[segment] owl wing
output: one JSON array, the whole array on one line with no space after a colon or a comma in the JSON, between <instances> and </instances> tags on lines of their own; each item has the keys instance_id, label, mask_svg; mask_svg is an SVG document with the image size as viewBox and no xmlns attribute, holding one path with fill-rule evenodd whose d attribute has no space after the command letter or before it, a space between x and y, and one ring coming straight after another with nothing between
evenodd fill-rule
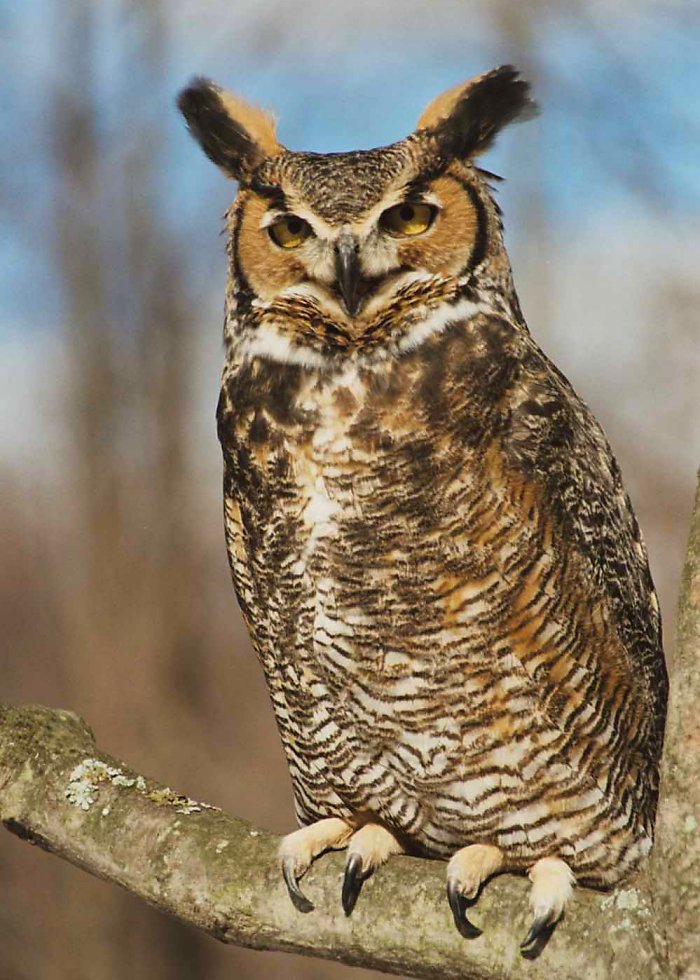
<instances>
[{"instance_id":1,"label":"owl wing","mask_svg":"<svg viewBox=\"0 0 700 980\"><path fill-rule=\"evenodd\" d=\"M663 653L659 607L639 526L622 482L620 470L601 427L564 377L528 336L517 365L502 416L502 445L508 464L535 485L541 507L555 519L582 561L593 589L607 600L606 605L644 690L645 699L652 709L645 740L649 754L658 759L662 745L667 693L667 678Z\"/></svg>"}]
</instances>

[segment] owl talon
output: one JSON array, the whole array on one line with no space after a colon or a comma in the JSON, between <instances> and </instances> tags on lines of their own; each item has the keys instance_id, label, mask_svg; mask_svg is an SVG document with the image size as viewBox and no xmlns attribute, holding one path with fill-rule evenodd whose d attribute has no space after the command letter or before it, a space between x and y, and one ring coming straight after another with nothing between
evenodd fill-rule
<instances>
[{"instance_id":1,"label":"owl talon","mask_svg":"<svg viewBox=\"0 0 700 980\"><path fill-rule=\"evenodd\" d=\"M348 844L348 855L343 883L341 901L346 917L352 913L364 882L368 877L392 855L401 853L403 849L392 833L380 824L367 823L354 833Z\"/></svg>"},{"instance_id":2,"label":"owl talon","mask_svg":"<svg viewBox=\"0 0 700 980\"><path fill-rule=\"evenodd\" d=\"M546 935L553 925L551 914L545 914L535 918L532 923L527 934L520 944L520 948L525 951L536 943L536 941Z\"/></svg>"},{"instance_id":3,"label":"owl talon","mask_svg":"<svg viewBox=\"0 0 700 980\"><path fill-rule=\"evenodd\" d=\"M529 870L528 876L532 882L529 905L533 915L533 919L527 934L520 945L525 954L532 953L539 945L543 945L556 924L561 917L572 894L575 878L567 864L559 858L549 857L538 860Z\"/></svg>"},{"instance_id":4,"label":"owl talon","mask_svg":"<svg viewBox=\"0 0 700 980\"><path fill-rule=\"evenodd\" d=\"M353 910L365 879L362 869L362 856L358 853L353 853L349 855L346 865L342 889L342 905L345 915L349 916Z\"/></svg>"},{"instance_id":5,"label":"owl talon","mask_svg":"<svg viewBox=\"0 0 700 980\"><path fill-rule=\"evenodd\" d=\"M326 818L287 835L281 841L279 853L283 877L287 887L291 901L298 910L305 913L312 911L315 907L299 888L299 881L307 871L315 859L326 850L344 847L352 832L352 827L348 822L339 818Z\"/></svg>"},{"instance_id":6,"label":"owl talon","mask_svg":"<svg viewBox=\"0 0 700 980\"><path fill-rule=\"evenodd\" d=\"M315 907L311 901L304 895L299 886L295 870L295 865L293 859L289 858L283 862L282 869L283 877L287 887L290 898L297 910L303 913L307 913L313 911Z\"/></svg>"},{"instance_id":7,"label":"owl talon","mask_svg":"<svg viewBox=\"0 0 700 980\"><path fill-rule=\"evenodd\" d=\"M466 897L461 893L459 882L454 879L448 879L447 888L448 901L454 918L455 925L458 931L464 938L471 939L477 938L482 934L482 930L475 926L468 918L466 912L468 905Z\"/></svg>"},{"instance_id":8,"label":"owl talon","mask_svg":"<svg viewBox=\"0 0 700 980\"><path fill-rule=\"evenodd\" d=\"M466 912L471 900L475 899L483 882L493 874L502 869L503 863L503 854L499 848L491 845L475 844L463 847L451 857L447 870L447 896L453 914L456 927L462 936L471 940L481 935L481 931L469 921Z\"/></svg>"}]
</instances>

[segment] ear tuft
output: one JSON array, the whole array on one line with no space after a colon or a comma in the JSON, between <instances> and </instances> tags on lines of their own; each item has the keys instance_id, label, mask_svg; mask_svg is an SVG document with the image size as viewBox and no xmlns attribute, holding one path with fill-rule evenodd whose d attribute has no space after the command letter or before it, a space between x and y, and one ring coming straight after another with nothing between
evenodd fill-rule
<instances>
[{"instance_id":1,"label":"ear tuft","mask_svg":"<svg viewBox=\"0 0 700 980\"><path fill-rule=\"evenodd\" d=\"M188 128L208 157L230 177L245 182L256 168L267 158L281 152L282 148L276 138L274 116L227 92L207 78L194 78L178 97L177 104L187 123Z\"/></svg>"},{"instance_id":2,"label":"ear tuft","mask_svg":"<svg viewBox=\"0 0 700 980\"><path fill-rule=\"evenodd\" d=\"M530 85L519 77L519 73L512 65L505 65L485 73L467 82L456 86L439 95L424 111L419 120L417 130L422 131L431 131L452 155L465 159L483 152L491 146L498 132L507 125L517 119L524 120L537 114L537 107L530 97Z\"/></svg>"}]
</instances>

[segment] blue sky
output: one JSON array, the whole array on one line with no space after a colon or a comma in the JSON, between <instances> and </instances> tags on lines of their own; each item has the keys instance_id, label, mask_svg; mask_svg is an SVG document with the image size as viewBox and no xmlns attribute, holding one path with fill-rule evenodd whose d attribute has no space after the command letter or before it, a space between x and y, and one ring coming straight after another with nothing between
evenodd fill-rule
<instances>
[{"instance_id":1,"label":"blue sky","mask_svg":"<svg viewBox=\"0 0 700 980\"><path fill-rule=\"evenodd\" d=\"M158 186L140 189L145 207L164 208L172 217L173 234L198 233L211 207L219 214L233 192L188 139L174 107L175 92L194 73L208 74L252 100L276 110L281 139L293 148L327 151L379 145L401 138L412 129L423 106L443 88L504 60L522 64L533 81L542 116L505 134L483 164L508 178L500 193L512 243L525 233L517 219L533 194L542 200L551 233L564 239L609 214L647 226L652 237L655 223L683 222L700 217L700 71L698 19L680 5L671 18L666 7L619 5L617 14L593 15L595 4L581 6L583 13L564 16L553 4L537 19L528 58L493 22L482 4L437 2L428 17L414 3L377 5L355 4L356 14L332 14L313 0L291 5L172 2L171 38L156 82L143 58L143 23L137 14L124 18L115 2L102 2L96 46L97 92L101 101L105 159L116 158L130 138L128 99L133 100L133 118L163 125ZM56 30L66 29L59 4L43 0L25 0L21 5L2 0L0 7L6 77L3 120L0 124L0 170L9 217L0 230L0 287L3 297L0 331L45 325L58 315L51 288L53 273L47 246L52 195L58 193L51 169L46 94L54 87L82 84L55 53Z\"/></svg>"}]
</instances>

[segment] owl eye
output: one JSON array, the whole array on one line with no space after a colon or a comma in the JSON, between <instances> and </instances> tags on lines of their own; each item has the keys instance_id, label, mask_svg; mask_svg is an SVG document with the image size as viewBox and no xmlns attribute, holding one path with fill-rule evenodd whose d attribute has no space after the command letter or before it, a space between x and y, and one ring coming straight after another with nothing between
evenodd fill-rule
<instances>
[{"instance_id":1,"label":"owl eye","mask_svg":"<svg viewBox=\"0 0 700 980\"><path fill-rule=\"evenodd\" d=\"M405 202L383 211L380 221L381 226L390 234L396 237L420 235L430 227L435 217L437 209L430 205L422 203L413 203Z\"/></svg>"},{"instance_id":2,"label":"owl eye","mask_svg":"<svg viewBox=\"0 0 700 980\"><path fill-rule=\"evenodd\" d=\"M310 225L302 219L294 215L287 215L268 227L268 231L271 238L276 245L286 249L293 249L299 247L312 233Z\"/></svg>"}]
</instances>

